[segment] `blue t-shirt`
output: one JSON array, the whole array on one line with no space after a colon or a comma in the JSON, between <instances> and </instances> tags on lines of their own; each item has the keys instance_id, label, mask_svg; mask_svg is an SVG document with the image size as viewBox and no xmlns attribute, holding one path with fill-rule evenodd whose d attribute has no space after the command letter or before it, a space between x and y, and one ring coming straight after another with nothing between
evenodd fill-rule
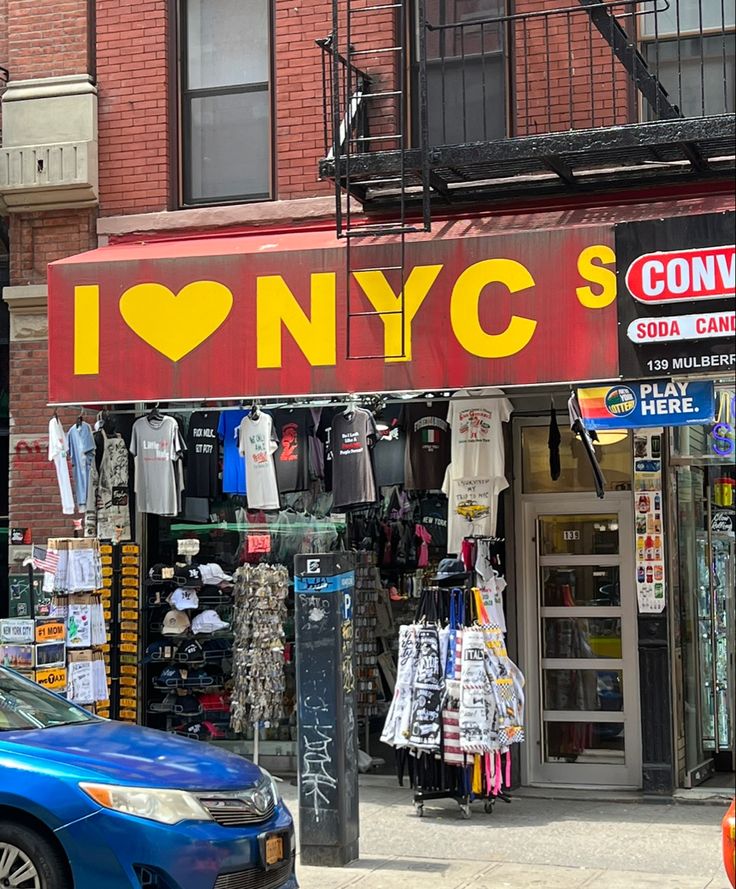
<instances>
[{"instance_id":1,"label":"blue t-shirt","mask_svg":"<svg viewBox=\"0 0 736 889\"><path fill-rule=\"evenodd\" d=\"M238 449L237 431L243 418L247 415L248 411L223 410L220 416L218 428L218 436L223 442L223 492L227 493L244 495L246 493L245 462Z\"/></svg>"}]
</instances>

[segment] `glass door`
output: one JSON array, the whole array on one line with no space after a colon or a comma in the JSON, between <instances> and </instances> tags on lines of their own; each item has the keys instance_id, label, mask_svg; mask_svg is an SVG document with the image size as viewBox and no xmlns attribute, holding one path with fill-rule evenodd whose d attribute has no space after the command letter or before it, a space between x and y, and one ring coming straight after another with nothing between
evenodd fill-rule
<instances>
[{"instance_id":1,"label":"glass door","mask_svg":"<svg viewBox=\"0 0 736 889\"><path fill-rule=\"evenodd\" d=\"M533 704L528 717L537 721L530 734L537 749L531 751L531 782L622 787L637 787L641 780L638 669L633 574L633 540L630 498L606 498L606 504L588 500L576 508L559 509L542 502L526 504L527 524L533 540L535 608L529 608L529 616L535 615L535 626L526 625L538 638L535 676L531 678Z\"/></svg>"}]
</instances>

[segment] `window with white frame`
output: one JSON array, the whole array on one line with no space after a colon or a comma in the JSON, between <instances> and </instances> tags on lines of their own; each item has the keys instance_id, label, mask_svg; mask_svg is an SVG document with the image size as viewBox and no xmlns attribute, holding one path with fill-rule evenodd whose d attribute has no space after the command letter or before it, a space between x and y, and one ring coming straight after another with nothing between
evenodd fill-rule
<instances>
[{"instance_id":1,"label":"window with white frame","mask_svg":"<svg viewBox=\"0 0 736 889\"><path fill-rule=\"evenodd\" d=\"M640 31L643 53L650 69L656 75L668 94L671 103L679 107L684 116L690 118L734 112L735 0L650 0L642 5ZM645 115L650 118L657 117L655 109L645 109Z\"/></svg>"},{"instance_id":2,"label":"window with white frame","mask_svg":"<svg viewBox=\"0 0 736 889\"><path fill-rule=\"evenodd\" d=\"M271 0L181 0L180 48L182 199L184 205L207 204L269 199L271 195Z\"/></svg>"}]
</instances>

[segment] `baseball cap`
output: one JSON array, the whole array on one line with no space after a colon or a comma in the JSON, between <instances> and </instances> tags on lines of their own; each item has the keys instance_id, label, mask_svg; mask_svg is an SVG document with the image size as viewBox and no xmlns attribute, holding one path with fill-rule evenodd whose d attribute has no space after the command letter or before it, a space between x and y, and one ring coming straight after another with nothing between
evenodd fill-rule
<instances>
[{"instance_id":1,"label":"baseball cap","mask_svg":"<svg viewBox=\"0 0 736 889\"><path fill-rule=\"evenodd\" d=\"M191 715L199 715L203 712L199 701L193 694L188 693L183 695L177 695L172 708L175 713Z\"/></svg>"},{"instance_id":2,"label":"baseball cap","mask_svg":"<svg viewBox=\"0 0 736 889\"><path fill-rule=\"evenodd\" d=\"M166 640L159 640L149 645L143 659L143 663L159 662L173 659L176 654L176 646Z\"/></svg>"},{"instance_id":3,"label":"baseball cap","mask_svg":"<svg viewBox=\"0 0 736 889\"><path fill-rule=\"evenodd\" d=\"M196 669L188 671L186 678L182 680L182 684L186 687L192 688L205 687L211 686L216 684L215 677L211 675L206 671L202 669Z\"/></svg>"},{"instance_id":4,"label":"baseball cap","mask_svg":"<svg viewBox=\"0 0 736 889\"><path fill-rule=\"evenodd\" d=\"M159 713L168 713L173 711L174 705L176 702L177 694L174 692L170 692L160 701L156 701L150 702L148 709L152 712Z\"/></svg>"},{"instance_id":5,"label":"baseball cap","mask_svg":"<svg viewBox=\"0 0 736 889\"><path fill-rule=\"evenodd\" d=\"M191 609L195 609L199 607L199 600L196 591L192 588L185 588L179 587L167 597L167 602L174 608L180 611Z\"/></svg>"},{"instance_id":6,"label":"baseball cap","mask_svg":"<svg viewBox=\"0 0 736 889\"><path fill-rule=\"evenodd\" d=\"M190 621L187 615L182 611L170 610L164 618L161 631L163 635L179 635L186 632L190 625Z\"/></svg>"},{"instance_id":7,"label":"baseball cap","mask_svg":"<svg viewBox=\"0 0 736 889\"><path fill-rule=\"evenodd\" d=\"M227 622L223 621L214 609L207 609L193 618L192 625L192 632L196 634L199 633L211 633L226 629L231 625Z\"/></svg>"},{"instance_id":8,"label":"baseball cap","mask_svg":"<svg viewBox=\"0 0 736 889\"><path fill-rule=\"evenodd\" d=\"M204 664L205 660L205 654L200 644L195 640L191 640L180 646L176 655L177 659L188 664Z\"/></svg>"},{"instance_id":9,"label":"baseball cap","mask_svg":"<svg viewBox=\"0 0 736 889\"><path fill-rule=\"evenodd\" d=\"M231 708L229 696L220 693L212 692L198 694L199 701L202 708L206 713L229 713Z\"/></svg>"},{"instance_id":10,"label":"baseball cap","mask_svg":"<svg viewBox=\"0 0 736 889\"><path fill-rule=\"evenodd\" d=\"M161 563L157 563L150 568L148 574L148 581L152 583L162 583L169 580L173 580L175 574L174 569Z\"/></svg>"},{"instance_id":11,"label":"baseball cap","mask_svg":"<svg viewBox=\"0 0 736 889\"><path fill-rule=\"evenodd\" d=\"M445 558L440 561L434 580L438 582L445 581L464 580L468 573L462 559Z\"/></svg>"},{"instance_id":12,"label":"baseball cap","mask_svg":"<svg viewBox=\"0 0 736 889\"><path fill-rule=\"evenodd\" d=\"M216 586L222 583L232 583L233 577L224 572L220 565L213 563L198 565L203 584Z\"/></svg>"},{"instance_id":13,"label":"baseball cap","mask_svg":"<svg viewBox=\"0 0 736 889\"><path fill-rule=\"evenodd\" d=\"M232 653L232 640L225 638L214 638L202 642L201 646L205 661L217 661L224 657L229 657Z\"/></svg>"},{"instance_id":14,"label":"baseball cap","mask_svg":"<svg viewBox=\"0 0 736 889\"><path fill-rule=\"evenodd\" d=\"M179 686L182 681L182 676L180 670L175 667L171 666L163 669L160 674L153 679L153 683L155 687L169 688Z\"/></svg>"},{"instance_id":15,"label":"baseball cap","mask_svg":"<svg viewBox=\"0 0 736 889\"><path fill-rule=\"evenodd\" d=\"M200 740L216 740L225 738L226 734L221 728L208 721L183 724L178 726L173 729L175 733Z\"/></svg>"},{"instance_id":16,"label":"baseball cap","mask_svg":"<svg viewBox=\"0 0 736 889\"><path fill-rule=\"evenodd\" d=\"M181 566L177 565L173 580L182 587L200 587L202 584L202 577L199 568L195 566Z\"/></svg>"}]
</instances>

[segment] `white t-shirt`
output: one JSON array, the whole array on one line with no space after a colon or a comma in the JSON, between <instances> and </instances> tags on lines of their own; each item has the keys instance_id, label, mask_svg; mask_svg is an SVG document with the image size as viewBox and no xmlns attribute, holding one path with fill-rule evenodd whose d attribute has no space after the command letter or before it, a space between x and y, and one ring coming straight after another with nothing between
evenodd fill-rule
<instances>
[{"instance_id":1,"label":"white t-shirt","mask_svg":"<svg viewBox=\"0 0 736 889\"><path fill-rule=\"evenodd\" d=\"M250 509L261 509L270 510L279 508L279 496L273 456L278 447L272 416L260 410L256 420L250 414L243 418L237 432L238 448L245 461L247 502Z\"/></svg>"},{"instance_id":2,"label":"white t-shirt","mask_svg":"<svg viewBox=\"0 0 736 889\"><path fill-rule=\"evenodd\" d=\"M448 466L442 490L448 497L448 534L447 553L460 554L463 539L468 536L495 536L498 510L498 495L509 485L504 478L475 478L453 479Z\"/></svg>"},{"instance_id":3,"label":"white t-shirt","mask_svg":"<svg viewBox=\"0 0 736 889\"><path fill-rule=\"evenodd\" d=\"M473 389L458 391L449 403L447 420L451 427L451 462L449 468L453 479L485 478L490 479L503 478L505 474L504 447L502 424L508 421L512 412L512 406L505 397L487 397L492 395L503 396L499 389Z\"/></svg>"}]
</instances>

